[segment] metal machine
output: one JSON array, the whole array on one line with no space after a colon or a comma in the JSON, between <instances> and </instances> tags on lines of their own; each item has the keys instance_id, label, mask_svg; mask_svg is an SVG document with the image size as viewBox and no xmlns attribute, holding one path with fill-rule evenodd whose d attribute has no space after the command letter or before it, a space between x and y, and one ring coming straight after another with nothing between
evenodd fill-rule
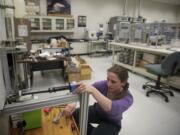
<instances>
[{"instance_id":1,"label":"metal machine","mask_svg":"<svg viewBox=\"0 0 180 135\"><path fill-rule=\"evenodd\" d=\"M93 30L85 29L85 38L89 39L90 40L98 40L104 38L103 35L103 31L104 27L103 29L103 24L99 24L98 29L97 30Z\"/></svg>"},{"instance_id":2,"label":"metal machine","mask_svg":"<svg viewBox=\"0 0 180 135\"><path fill-rule=\"evenodd\" d=\"M131 36L130 41L133 42L137 43L141 43L145 42L145 37L146 39L145 35L146 37L144 29L145 28L145 24L144 21L146 20L140 17L137 18L133 18L131 24Z\"/></svg>"},{"instance_id":3,"label":"metal machine","mask_svg":"<svg viewBox=\"0 0 180 135\"><path fill-rule=\"evenodd\" d=\"M130 37L131 42L140 43L145 43L146 41L145 25L145 21L146 19L141 16L141 5L142 1L140 0L139 0L138 5L138 17L134 18L131 19L131 39Z\"/></svg>"},{"instance_id":4,"label":"metal machine","mask_svg":"<svg viewBox=\"0 0 180 135\"><path fill-rule=\"evenodd\" d=\"M103 33L103 24L99 24L99 28L96 34L97 36L98 41L101 37L102 39Z\"/></svg>"},{"instance_id":5,"label":"metal machine","mask_svg":"<svg viewBox=\"0 0 180 135\"><path fill-rule=\"evenodd\" d=\"M156 22L152 23L146 24L146 29L148 32L148 40L149 38L148 43L150 45L155 45L170 44L171 40L174 39L175 39L176 33L176 24L171 24L163 22Z\"/></svg>"},{"instance_id":6,"label":"metal machine","mask_svg":"<svg viewBox=\"0 0 180 135\"><path fill-rule=\"evenodd\" d=\"M108 29L109 31L107 32L111 32L113 37L116 42L120 42L129 43L130 33L130 16L129 18L126 14L127 6L127 0L124 0L124 3L123 14L124 15L120 16L111 17L108 24Z\"/></svg>"},{"instance_id":7,"label":"metal machine","mask_svg":"<svg viewBox=\"0 0 180 135\"><path fill-rule=\"evenodd\" d=\"M126 16L118 16L110 18L109 25L108 23L109 31L110 32L111 32L113 37L116 42L122 42L127 43L129 42L130 34L130 18Z\"/></svg>"},{"instance_id":8,"label":"metal machine","mask_svg":"<svg viewBox=\"0 0 180 135\"><path fill-rule=\"evenodd\" d=\"M161 24L162 26L162 31L163 35L165 35L166 44L170 44L172 40L172 39L176 39L179 37L176 35L177 31L177 24L169 23L165 23Z\"/></svg>"}]
</instances>

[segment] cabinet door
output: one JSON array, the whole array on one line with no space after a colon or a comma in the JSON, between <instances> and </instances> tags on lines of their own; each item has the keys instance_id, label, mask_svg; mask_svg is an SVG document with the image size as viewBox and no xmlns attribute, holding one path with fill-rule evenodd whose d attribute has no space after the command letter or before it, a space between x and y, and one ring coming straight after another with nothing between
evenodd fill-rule
<instances>
[{"instance_id":1,"label":"cabinet door","mask_svg":"<svg viewBox=\"0 0 180 135\"><path fill-rule=\"evenodd\" d=\"M64 19L57 19L55 20L56 26L56 30L64 30Z\"/></svg>"},{"instance_id":2,"label":"cabinet door","mask_svg":"<svg viewBox=\"0 0 180 135\"><path fill-rule=\"evenodd\" d=\"M31 30L40 30L40 18L30 18L31 26Z\"/></svg>"},{"instance_id":3,"label":"cabinet door","mask_svg":"<svg viewBox=\"0 0 180 135\"><path fill-rule=\"evenodd\" d=\"M67 24L67 30L70 30L74 28L74 19L67 19L66 22L67 20L66 24L67 22L66 26Z\"/></svg>"},{"instance_id":4,"label":"cabinet door","mask_svg":"<svg viewBox=\"0 0 180 135\"><path fill-rule=\"evenodd\" d=\"M42 26L43 30L52 30L52 19L48 18L43 18L42 21Z\"/></svg>"}]
</instances>

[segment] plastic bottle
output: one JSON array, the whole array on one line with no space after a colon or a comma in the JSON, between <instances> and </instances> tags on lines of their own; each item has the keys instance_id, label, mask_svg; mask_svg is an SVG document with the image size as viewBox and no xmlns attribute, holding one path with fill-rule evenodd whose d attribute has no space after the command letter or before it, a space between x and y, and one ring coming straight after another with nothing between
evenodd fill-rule
<instances>
[{"instance_id":1,"label":"plastic bottle","mask_svg":"<svg viewBox=\"0 0 180 135\"><path fill-rule=\"evenodd\" d=\"M69 86L70 92L75 93L76 90L79 85L80 84L78 84L75 82L74 82L70 84L69 82Z\"/></svg>"}]
</instances>

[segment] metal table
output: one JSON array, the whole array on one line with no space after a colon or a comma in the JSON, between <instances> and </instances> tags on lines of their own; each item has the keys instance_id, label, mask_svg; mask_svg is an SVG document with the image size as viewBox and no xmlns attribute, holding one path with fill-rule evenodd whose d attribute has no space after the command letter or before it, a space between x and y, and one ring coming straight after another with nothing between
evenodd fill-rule
<instances>
[{"instance_id":1,"label":"metal table","mask_svg":"<svg viewBox=\"0 0 180 135\"><path fill-rule=\"evenodd\" d=\"M59 105L63 105L67 103L73 102L80 101L80 135L86 135L87 131L88 112L88 107L89 95L88 93L84 93L80 95L69 93L68 93L64 95L59 94L59 92L55 93L51 93L47 95L49 96L44 97L41 95L40 94L39 99L35 99L27 101L16 103L9 104L5 105L3 110L0 113L0 134L3 135L9 135L9 116L13 114L16 114L30 111L45 107L55 106Z\"/></svg>"}]
</instances>

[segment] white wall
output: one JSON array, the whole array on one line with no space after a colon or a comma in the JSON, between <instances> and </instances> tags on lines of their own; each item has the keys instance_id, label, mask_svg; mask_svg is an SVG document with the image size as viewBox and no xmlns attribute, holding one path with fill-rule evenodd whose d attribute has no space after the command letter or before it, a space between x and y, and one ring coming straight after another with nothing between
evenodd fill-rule
<instances>
[{"instance_id":1,"label":"white wall","mask_svg":"<svg viewBox=\"0 0 180 135\"><path fill-rule=\"evenodd\" d=\"M177 6L177 19L176 19L179 24L180 22L180 6Z\"/></svg>"},{"instance_id":2,"label":"white wall","mask_svg":"<svg viewBox=\"0 0 180 135\"><path fill-rule=\"evenodd\" d=\"M75 32L75 37L83 37L84 32L84 28L78 28L77 25L77 19L78 15L83 15L87 16L87 24L86 24L88 29L94 31L92 30L97 30L98 27L100 23L104 24L104 27L107 27L107 23L110 17L113 16L117 16L121 14L122 12L122 6L120 2L120 0L83 0L72 0L71 3L71 12L72 14L75 18L75 27L76 25Z\"/></svg>"},{"instance_id":3,"label":"white wall","mask_svg":"<svg viewBox=\"0 0 180 135\"><path fill-rule=\"evenodd\" d=\"M154 2L155 1L142 0L142 6L141 15L147 19L147 22L159 21L166 20L168 22L176 22L176 6L174 5L164 3Z\"/></svg>"},{"instance_id":4,"label":"white wall","mask_svg":"<svg viewBox=\"0 0 180 135\"><path fill-rule=\"evenodd\" d=\"M6 35L5 25L4 12L5 10L0 8L0 32L1 30L0 35L0 41L5 40L7 38ZM2 4L4 4L2 0L0 0L0 4L4 5Z\"/></svg>"},{"instance_id":5,"label":"white wall","mask_svg":"<svg viewBox=\"0 0 180 135\"><path fill-rule=\"evenodd\" d=\"M110 17L114 16L118 16L122 15L124 2L123 0L71 0L71 13L75 18L75 30L74 37L76 38L85 36L84 35L84 28L78 28L77 25L77 19L78 15L83 15L87 16L87 28L90 30L97 30L99 22L104 24L104 31L106 31L107 23ZM145 0L142 1L141 12L141 16L145 17L147 20L147 22L160 21L165 20L168 22L176 22L177 20L177 12L176 7L177 6L168 4L151 1ZM138 13L137 6L138 8L138 0L128 0L127 9L127 14L131 17L137 17Z\"/></svg>"},{"instance_id":6,"label":"white wall","mask_svg":"<svg viewBox=\"0 0 180 135\"><path fill-rule=\"evenodd\" d=\"M87 28L90 30L97 30L99 24L102 23L104 24L104 30L106 33L107 23L110 17L114 16L118 16L122 15L123 10L124 0L70 0L71 2L71 14L74 16L75 20L75 27L74 38L77 38L84 37L84 28L80 27L77 27L77 18L80 14L81 15L87 16ZM180 18L180 13L177 14L178 9L177 6L169 4L152 1L146 0L142 0L141 12L141 16L145 17L147 20L147 22L159 21L166 20L166 22L177 22L177 18ZM127 7L127 14L131 17L137 17L138 13L137 6L138 8L138 1L140 0L128 0ZM46 13L46 0L41 0L41 12L44 16Z\"/></svg>"}]
</instances>

